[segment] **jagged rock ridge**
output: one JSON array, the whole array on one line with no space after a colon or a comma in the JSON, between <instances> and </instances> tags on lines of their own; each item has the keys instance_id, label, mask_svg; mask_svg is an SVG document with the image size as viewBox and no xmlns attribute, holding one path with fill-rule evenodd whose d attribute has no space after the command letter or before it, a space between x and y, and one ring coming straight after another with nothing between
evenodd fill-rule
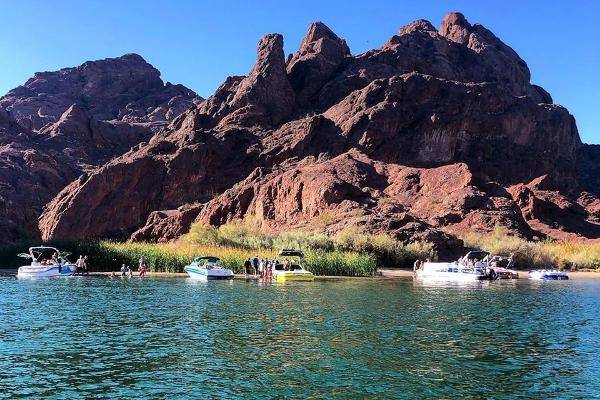
<instances>
[{"instance_id":1,"label":"jagged rock ridge","mask_svg":"<svg viewBox=\"0 0 600 400\"><path fill-rule=\"evenodd\" d=\"M281 35L267 35L259 41L256 64L247 76L228 77L212 96L173 120L165 131L156 134L151 140L72 182L49 203L38 224L44 239L119 236L131 234L134 240L171 240L185 231L193 221L216 224L251 215L267 229L317 229L333 233L357 225L370 232L387 232L402 240L426 239L442 249L460 244L456 236L466 232L487 232L499 224L526 238L554 237L581 240L598 238L598 191L590 183L598 164L594 149L581 144L574 118L541 88L531 83L527 65L513 50L480 24L471 25L460 13L450 13L437 29L422 19L405 26L382 47L357 55L351 55L347 44L322 23L312 24L298 51L285 62Z\"/></svg>"}]
</instances>

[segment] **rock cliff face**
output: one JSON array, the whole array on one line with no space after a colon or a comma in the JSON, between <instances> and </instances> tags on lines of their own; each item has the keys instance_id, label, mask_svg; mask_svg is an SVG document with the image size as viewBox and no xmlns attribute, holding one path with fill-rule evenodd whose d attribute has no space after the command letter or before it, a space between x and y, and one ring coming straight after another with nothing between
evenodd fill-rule
<instances>
[{"instance_id":1,"label":"rock cliff face","mask_svg":"<svg viewBox=\"0 0 600 400\"><path fill-rule=\"evenodd\" d=\"M460 245L457 236L469 232L488 232L498 224L523 237L586 240L600 237L598 190L594 184L599 166L596 148L581 144L574 118L541 88L531 83L527 65L513 50L480 24L471 25L460 13L450 13L437 29L422 19L405 26L382 47L352 56L346 43L320 22L312 24L298 51L285 61L282 35L267 35L258 42L256 63L247 76L228 77L212 96L175 118L150 139L74 180L48 204L38 223L43 239L119 236L140 240L170 240L186 232L193 221L216 224L251 215L267 229L314 229L333 233L354 225L370 232L386 232L404 241L423 239L435 243L441 251ZM88 141L83 159L105 160L103 150L109 143L123 149L116 139L96 136L86 117L94 118L89 109L72 108L41 131L68 143ZM59 135L57 125L67 126L68 135Z\"/></svg>"},{"instance_id":2,"label":"rock cliff face","mask_svg":"<svg viewBox=\"0 0 600 400\"><path fill-rule=\"evenodd\" d=\"M0 243L26 238L39 238L38 219L44 206L62 189L83 173L103 164L142 142L147 141L180 113L201 100L190 90L180 85L162 84L159 72L137 55L127 55L119 58L88 62L78 67L37 74L24 85L12 90L0 100Z\"/></svg>"}]
</instances>

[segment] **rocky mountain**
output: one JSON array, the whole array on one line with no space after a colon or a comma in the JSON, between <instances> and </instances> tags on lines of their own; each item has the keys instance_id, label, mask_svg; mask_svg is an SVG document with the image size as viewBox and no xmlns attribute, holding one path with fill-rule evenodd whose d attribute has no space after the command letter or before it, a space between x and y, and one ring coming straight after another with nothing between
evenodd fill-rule
<instances>
[{"instance_id":1,"label":"rocky mountain","mask_svg":"<svg viewBox=\"0 0 600 400\"><path fill-rule=\"evenodd\" d=\"M159 72L137 55L132 54L117 58L88 62L78 67L52 72L37 73L22 86L12 90L0 100L0 242L19 240L25 237L39 238L38 219L43 207L62 189L82 174L128 151L131 147L147 141L177 115L201 100L194 92L181 85L163 84Z\"/></svg>"},{"instance_id":2,"label":"rocky mountain","mask_svg":"<svg viewBox=\"0 0 600 400\"><path fill-rule=\"evenodd\" d=\"M160 77L160 72L137 54L128 54L121 57L87 62L77 67L62 69L58 71L37 73L24 84L10 91L0 99L0 107L8 111L19 124L28 129L37 131L49 123L55 123L68 108L74 104L84 110L89 117L98 120L119 120L129 122L147 122L171 120L200 99L194 92L182 85L164 84Z\"/></svg>"},{"instance_id":3,"label":"rocky mountain","mask_svg":"<svg viewBox=\"0 0 600 400\"><path fill-rule=\"evenodd\" d=\"M165 241L185 233L193 221L217 225L250 215L266 229L313 229L333 233L356 225L367 232L385 232L405 241L420 239L434 242L440 251L459 246L461 233L491 231L498 223L523 238L600 239L600 203L597 182L599 162L596 146L581 144L574 118L543 89L531 83L528 65L508 46L482 25L469 23L461 13L449 13L438 28L421 19L405 26L380 48L352 56L346 42L319 21L311 25L297 52L285 58L282 35L268 34L258 42L256 62L247 76L228 77L212 96L170 120L169 126L154 133L151 139L76 178L50 201L38 221L42 239L76 239L90 237L129 237L133 240ZM114 144L113 135L98 140L84 129L66 127L64 131L85 133L62 135L64 143L87 143L84 158L107 159L93 146ZM81 120L77 107L42 129L41 133L57 132L56 124L71 118ZM107 115L109 107L98 109L90 99L82 110L85 115ZM109 114L123 124L133 121L120 112Z\"/></svg>"}]
</instances>

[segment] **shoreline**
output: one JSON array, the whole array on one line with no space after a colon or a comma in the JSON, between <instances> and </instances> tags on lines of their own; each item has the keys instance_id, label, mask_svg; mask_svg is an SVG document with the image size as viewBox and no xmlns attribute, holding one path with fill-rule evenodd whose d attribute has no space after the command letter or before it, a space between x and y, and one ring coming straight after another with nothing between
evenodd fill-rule
<instances>
[{"instance_id":1,"label":"shoreline","mask_svg":"<svg viewBox=\"0 0 600 400\"><path fill-rule=\"evenodd\" d=\"M372 276L338 276L316 275L314 280L341 280L345 279L356 280L406 280L413 277L413 270L406 268L383 268L378 270L380 275ZM572 280L600 279L600 271L577 271L567 272L571 281ZM158 272L148 271L146 274L147 277L178 278L185 278L189 275L184 272ZM253 275L235 274L234 280L259 280L258 275ZM0 276L9 276L16 275L18 269L0 269ZM88 273L90 277L108 277L111 272L101 271ZM519 275L519 279L529 279L527 270L518 270ZM120 277L120 273L114 270L116 277ZM137 277L137 273L134 271L133 277Z\"/></svg>"}]
</instances>

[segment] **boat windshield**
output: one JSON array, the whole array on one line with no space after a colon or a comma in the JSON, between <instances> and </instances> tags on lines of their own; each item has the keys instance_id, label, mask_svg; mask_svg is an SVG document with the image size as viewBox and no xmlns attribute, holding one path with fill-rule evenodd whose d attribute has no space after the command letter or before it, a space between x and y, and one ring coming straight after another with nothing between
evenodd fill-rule
<instances>
[{"instance_id":1,"label":"boat windshield","mask_svg":"<svg viewBox=\"0 0 600 400\"><path fill-rule=\"evenodd\" d=\"M221 260L217 257L209 256L200 256L202 257L197 257L192 260L200 265L202 265L208 263L216 263L220 261Z\"/></svg>"},{"instance_id":2,"label":"boat windshield","mask_svg":"<svg viewBox=\"0 0 600 400\"><path fill-rule=\"evenodd\" d=\"M56 248L48 247L36 247L30 249L30 252L33 257L33 261L37 261L40 262L45 261L49 262L52 258L55 253L60 258L60 253Z\"/></svg>"},{"instance_id":3,"label":"boat windshield","mask_svg":"<svg viewBox=\"0 0 600 400\"><path fill-rule=\"evenodd\" d=\"M286 270L290 271L303 270L303 258L299 257L288 257L280 258L278 257L276 261L275 270L281 271Z\"/></svg>"}]
</instances>

